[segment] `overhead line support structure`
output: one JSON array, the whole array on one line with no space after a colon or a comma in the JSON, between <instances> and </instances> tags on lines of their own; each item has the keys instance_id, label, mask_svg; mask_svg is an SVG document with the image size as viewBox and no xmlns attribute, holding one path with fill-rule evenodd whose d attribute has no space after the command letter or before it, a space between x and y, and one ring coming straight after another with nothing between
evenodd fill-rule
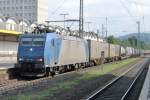
<instances>
[{"instance_id":1,"label":"overhead line support structure","mask_svg":"<svg viewBox=\"0 0 150 100\"><path fill-rule=\"evenodd\" d=\"M108 18L106 16L106 39L108 35Z\"/></svg>"},{"instance_id":2,"label":"overhead line support structure","mask_svg":"<svg viewBox=\"0 0 150 100\"><path fill-rule=\"evenodd\" d=\"M66 13L61 13L60 16L61 14L64 18L64 30L66 27L66 22L65 24L66 16L70 14Z\"/></svg>"},{"instance_id":3,"label":"overhead line support structure","mask_svg":"<svg viewBox=\"0 0 150 100\"><path fill-rule=\"evenodd\" d=\"M84 26L84 12L83 7L84 9L83 4L83 0L80 0L80 4L79 15L79 35L82 39L83 36Z\"/></svg>"},{"instance_id":4,"label":"overhead line support structure","mask_svg":"<svg viewBox=\"0 0 150 100\"><path fill-rule=\"evenodd\" d=\"M141 44L142 46L141 41L141 22L139 21L137 21L138 29L138 40L139 38L138 46L137 46L140 50L140 54L141 52L141 46L142 48Z\"/></svg>"}]
</instances>

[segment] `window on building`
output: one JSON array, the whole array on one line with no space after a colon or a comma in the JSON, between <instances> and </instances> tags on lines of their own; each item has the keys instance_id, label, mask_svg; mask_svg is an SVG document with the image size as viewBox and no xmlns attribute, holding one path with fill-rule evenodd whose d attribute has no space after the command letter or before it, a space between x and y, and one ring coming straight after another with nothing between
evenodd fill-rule
<instances>
[{"instance_id":1,"label":"window on building","mask_svg":"<svg viewBox=\"0 0 150 100\"><path fill-rule=\"evenodd\" d=\"M11 3L9 2L11 1L7 1L7 4Z\"/></svg>"},{"instance_id":2,"label":"window on building","mask_svg":"<svg viewBox=\"0 0 150 100\"><path fill-rule=\"evenodd\" d=\"M9 7L7 7L7 10L9 10Z\"/></svg>"},{"instance_id":3,"label":"window on building","mask_svg":"<svg viewBox=\"0 0 150 100\"><path fill-rule=\"evenodd\" d=\"M14 6L13 8L12 6L12 10L15 10Z\"/></svg>"},{"instance_id":4,"label":"window on building","mask_svg":"<svg viewBox=\"0 0 150 100\"><path fill-rule=\"evenodd\" d=\"M33 6L32 5L33 9L37 7Z\"/></svg>"},{"instance_id":5,"label":"window on building","mask_svg":"<svg viewBox=\"0 0 150 100\"><path fill-rule=\"evenodd\" d=\"M4 6L5 5L5 1L3 1Z\"/></svg>"},{"instance_id":6,"label":"window on building","mask_svg":"<svg viewBox=\"0 0 150 100\"><path fill-rule=\"evenodd\" d=\"M31 17L31 15L33 14L29 13L29 17Z\"/></svg>"},{"instance_id":7,"label":"window on building","mask_svg":"<svg viewBox=\"0 0 150 100\"><path fill-rule=\"evenodd\" d=\"M5 10L5 7L3 7L3 10Z\"/></svg>"},{"instance_id":8,"label":"window on building","mask_svg":"<svg viewBox=\"0 0 150 100\"><path fill-rule=\"evenodd\" d=\"M23 0L19 0L21 4L23 1Z\"/></svg>"},{"instance_id":9,"label":"window on building","mask_svg":"<svg viewBox=\"0 0 150 100\"><path fill-rule=\"evenodd\" d=\"M20 13L20 16L22 16L22 13Z\"/></svg>"},{"instance_id":10,"label":"window on building","mask_svg":"<svg viewBox=\"0 0 150 100\"><path fill-rule=\"evenodd\" d=\"M27 13L24 14L27 18L28 14Z\"/></svg>"},{"instance_id":11,"label":"window on building","mask_svg":"<svg viewBox=\"0 0 150 100\"><path fill-rule=\"evenodd\" d=\"M29 6L29 9L31 9L31 6Z\"/></svg>"},{"instance_id":12,"label":"window on building","mask_svg":"<svg viewBox=\"0 0 150 100\"><path fill-rule=\"evenodd\" d=\"M12 3L14 3L14 0L12 0Z\"/></svg>"},{"instance_id":13,"label":"window on building","mask_svg":"<svg viewBox=\"0 0 150 100\"><path fill-rule=\"evenodd\" d=\"M23 7L26 9L29 7L25 6Z\"/></svg>"},{"instance_id":14,"label":"window on building","mask_svg":"<svg viewBox=\"0 0 150 100\"><path fill-rule=\"evenodd\" d=\"M34 2L35 2L35 0L31 0Z\"/></svg>"}]
</instances>

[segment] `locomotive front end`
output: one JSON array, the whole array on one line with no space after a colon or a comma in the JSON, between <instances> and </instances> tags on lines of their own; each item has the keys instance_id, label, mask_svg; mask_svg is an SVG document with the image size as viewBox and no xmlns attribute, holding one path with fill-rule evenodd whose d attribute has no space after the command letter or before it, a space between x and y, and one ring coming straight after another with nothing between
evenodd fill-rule
<instances>
[{"instance_id":1,"label":"locomotive front end","mask_svg":"<svg viewBox=\"0 0 150 100\"><path fill-rule=\"evenodd\" d=\"M19 69L19 72L21 76L43 76L44 72L45 72L44 61L44 52L46 36L44 35L25 35L21 36L19 44L18 53L18 64L17 68Z\"/></svg>"}]
</instances>

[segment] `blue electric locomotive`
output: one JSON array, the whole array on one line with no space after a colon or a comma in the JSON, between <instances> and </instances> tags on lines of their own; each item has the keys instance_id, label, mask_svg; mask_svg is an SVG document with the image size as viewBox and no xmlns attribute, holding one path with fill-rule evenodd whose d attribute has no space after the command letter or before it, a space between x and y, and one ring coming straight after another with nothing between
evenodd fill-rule
<instances>
[{"instance_id":1,"label":"blue electric locomotive","mask_svg":"<svg viewBox=\"0 0 150 100\"><path fill-rule=\"evenodd\" d=\"M74 68L78 68L82 66L83 65L88 65L89 59L89 51L88 44L86 40L74 37L68 36L61 36L55 32L53 32L49 33L40 35L36 34L25 34L20 37L20 39L18 51L18 62L16 67L19 71L19 75L20 74L23 76L42 76L44 75L49 76L51 73L52 75L57 71L63 71Z\"/></svg>"}]
</instances>

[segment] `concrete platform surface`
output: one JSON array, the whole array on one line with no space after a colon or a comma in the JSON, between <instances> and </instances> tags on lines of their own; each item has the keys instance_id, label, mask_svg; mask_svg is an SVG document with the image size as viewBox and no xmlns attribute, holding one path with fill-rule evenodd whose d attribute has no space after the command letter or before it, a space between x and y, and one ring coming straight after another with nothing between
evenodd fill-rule
<instances>
[{"instance_id":1,"label":"concrete platform surface","mask_svg":"<svg viewBox=\"0 0 150 100\"><path fill-rule=\"evenodd\" d=\"M145 81L140 95L139 100L150 100L150 66L145 80Z\"/></svg>"},{"instance_id":2,"label":"concrete platform surface","mask_svg":"<svg viewBox=\"0 0 150 100\"><path fill-rule=\"evenodd\" d=\"M15 63L17 62L17 57L13 57L9 56L11 57L0 57L0 70L3 69L13 68Z\"/></svg>"}]
</instances>

